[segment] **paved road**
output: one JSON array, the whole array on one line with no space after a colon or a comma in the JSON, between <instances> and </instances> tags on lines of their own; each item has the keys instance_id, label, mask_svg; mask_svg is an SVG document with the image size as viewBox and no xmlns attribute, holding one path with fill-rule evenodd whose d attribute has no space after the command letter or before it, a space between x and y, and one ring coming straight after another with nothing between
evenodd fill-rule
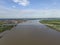
<instances>
[{"instance_id":1,"label":"paved road","mask_svg":"<svg viewBox=\"0 0 60 45\"><path fill-rule=\"evenodd\" d=\"M17 26L10 31L5 32L5 36L4 34L3 38L0 39L0 45L60 45L60 32L58 32L54 30L49 28L42 24L37 21L26 21L28 22L18 24Z\"/></svg>"}]
</instances>

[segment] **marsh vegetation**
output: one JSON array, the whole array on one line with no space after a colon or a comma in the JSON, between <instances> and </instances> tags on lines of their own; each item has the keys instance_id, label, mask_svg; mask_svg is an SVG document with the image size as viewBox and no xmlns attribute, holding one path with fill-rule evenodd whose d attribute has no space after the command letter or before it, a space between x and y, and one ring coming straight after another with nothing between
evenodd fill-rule
<instances>
[{"instance_id":1,"label":"marsh vegetation","mask_svg":"<svg viewBox=\"0 0 60 45\"><path fill-rule=\"evenodd\" d=\"M60 31L60 20L43 20L39 22L43 24L44 24L49 27L55 29L56 31Z\"/></svg>"},{"instance_id":2,"label":"marsh vegetation","mask_svg":"<svg viewBox=\"0 0 60 45\"><path fill-rule=\"evenodd\" d=\"M14 27L19 23L25 22L25 20L21 20L15 19L11 20L5 19L7 20L0 20L0 33L6 31L6 30L10 30Z\"/></svg>"}]
</instances>

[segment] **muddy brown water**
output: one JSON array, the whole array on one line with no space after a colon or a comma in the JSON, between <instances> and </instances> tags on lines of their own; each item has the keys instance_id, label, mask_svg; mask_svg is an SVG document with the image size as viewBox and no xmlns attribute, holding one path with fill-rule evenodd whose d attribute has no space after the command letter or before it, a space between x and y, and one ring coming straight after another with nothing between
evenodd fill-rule
<instances>
[{"instance_id":1,"label":"muddy brown water","mask_svg":"<svg viewBox=\"0 0 60 45\"><path fill-rule=\"evenodd\" d=\"M0 39L0 45L60 45L60 32L54 30L49 28L46 26L42 24L35 20L31 21L29 21L22 23L19 24L11 30L9 31L4 32L4 36Z\"/></svg>"}]
</instances>

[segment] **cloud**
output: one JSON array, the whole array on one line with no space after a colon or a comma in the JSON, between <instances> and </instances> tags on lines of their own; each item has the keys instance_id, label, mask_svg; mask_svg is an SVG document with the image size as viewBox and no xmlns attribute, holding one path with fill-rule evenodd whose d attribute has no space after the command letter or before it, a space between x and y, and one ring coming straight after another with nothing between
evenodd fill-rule
<instances>
[{"instance_id":1,"label":"cloud","mask_svg":"<svg viewBox=\"0 0 60 45\"><path fill-rule=\"evenodd\" d=\"M13 8L14 9L10 8L7 8L3 6L0 6L0 18L52 18L57 17L55 18L60 17L60 9L44 9L46 10L42 9L38 10L32 9L28 9L24 10Z\"/></svg>"},{"instance_id":2,"label":"cloud","mask_svg":"<svg viewBox=\"0 0 60 45\"><path fill-rule=\"evenodd\" d=\"M13 2L18 3L20 5L25 6L29 5L30 2L27 0L13 0Z\"/></svg>"}]
</instances>

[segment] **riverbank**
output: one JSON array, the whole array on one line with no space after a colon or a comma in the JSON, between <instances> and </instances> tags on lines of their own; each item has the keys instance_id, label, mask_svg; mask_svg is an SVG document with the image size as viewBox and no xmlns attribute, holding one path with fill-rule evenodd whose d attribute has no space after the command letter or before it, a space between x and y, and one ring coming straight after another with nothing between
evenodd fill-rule
<instances>
[{"instance_id":1,"label":"riverbank","mask_svg":"<svg viewBox=\"0 0 60 45\"><path fill-rule=\"evenodd\" d=\"M9 31L10 30L8 30L4 32L2 32L4 33L0 35L3 35L1 39L0 40L0 45L60 45L60 32L54 30L50 28L49 28L46 26L40 23L38 22L40 21L31 20L33 21L29 20L31 21L27 21L19 24L14 28Z\"/></svg>"},{"instance_id":2,"label":"riverbank","mask_svg":"<svg viewBox=\"0 0 60 45\"><path fill-rule=\"evenodd\" d=\"M47 26L56 30L56 31L60 31L60 20L43 20L39 22Z\"/></svg>"},{"instance_id":3,"label":"riverbank","mask_svg":"<svg viewBox=\"0 0 60 45\"><path fill-rule=\"evenodd\" d=\"M18 24L26 21L27 20L0 20L0 33L6 31L6 30L10 30Z\"/></svg>"}]
</instances>

